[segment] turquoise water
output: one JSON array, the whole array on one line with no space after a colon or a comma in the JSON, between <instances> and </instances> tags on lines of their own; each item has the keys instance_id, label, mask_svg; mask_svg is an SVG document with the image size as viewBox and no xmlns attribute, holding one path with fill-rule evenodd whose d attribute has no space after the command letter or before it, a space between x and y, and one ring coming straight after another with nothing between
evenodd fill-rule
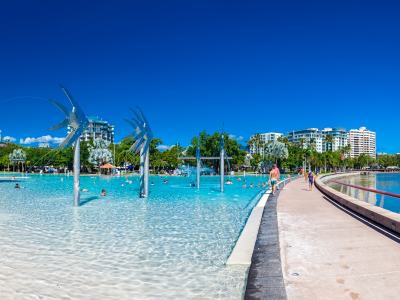
<instances>
[{"instance_id":1,"label":"turquoise water","mask_svg":"<svg viewBox=\"0 0 400 300\"><path fill-rule=\"evenodd\" d=\"M367 176L360 176L349 178L344 178L339 180L339 181L369 188L393 193L400 194L400 173L377 173L375 174L371 174ZM384 196L383 208L394 212L399 213L400 209L400 199L392 197ZM381 201L381 195L370 192L368 198L367 202L376 206L379 206ZM350 193L350 195L354 197L355 193L355 189L353 188L344 187L343 193ZM360 200L365 200L366 193L359 189L358 198ZM329 183L328 185L339 191L340 189L340 184Z\"/></svg>"},{"instance_id":2,"label":"turquoise water","mask_svg":"<svg viewBox=\"0 0 400 300\"><path fill-rule=\"evenodd\" d=\"M225 264L240 234L251 211L261 195L262 188L242 189L243 182L232 176L233 185L226 185L224 193L219 192L219 177L202 177L202 186L200 190L188 187L188 178L150 176L150 181L156 184L150 187L149 198L138 199L139 181L137 176L129 177L133 184L126 183L124 177L103 178L97 177L81 177L81 188L90 190L82 194L80 207L72 207L72 176L50 175L32 175L28 179L0 180L0 298L14 296L14 299L38 299L38 295L45 299L234 299L242 299L248 269L244 267L226 267ZM246 176L246 183L260 183L268 179L263 176ZM107 190L108 197L99 197L103 188ZM25 189L14 189L16 181ZM161 183L167 178L168 184Z\"/></svg>"}]
</instances>

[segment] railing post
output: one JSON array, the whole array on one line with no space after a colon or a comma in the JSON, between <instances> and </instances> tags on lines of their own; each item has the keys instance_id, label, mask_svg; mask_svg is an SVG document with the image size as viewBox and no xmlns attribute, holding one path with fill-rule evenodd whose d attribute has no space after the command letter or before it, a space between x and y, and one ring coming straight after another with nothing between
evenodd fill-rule
<instances>
[{"instance_id":1,"label":"railing post","mask_svg":"<svg viewBox=\"0 0 400 300\"><path fill-rule=\"evenodd\" d=\"M382 195L381 198L379 207L382 208L383 208L384 202L384 195Z\"/></svg>"},{"instance_id":2,"label":"railing post","mask_svg":"<svg viewBox=\"0 0 400 300\"><path fill-rule=\"evenodd\" d=\"M347 195L350 196L350 187L347 187Z\"/></svg>"},{"instance_id":3,"label":"railing post","mask_svg":"<svg viewBox=\"0 0 400 300\"><path fill-rule=\"evenodd\" d=\"M355 196L353 197L357 199L358 197L358 189L356 189L355 192Z\"/></svg>"},{"instance_id":4,"label":"railing post","mask_svg":"<svg viewBox=\"0 0 400 300\"><path fill-rule=\"evenodd\" d=\"M369 191L367 191L366 194L365 198L365 202L368 202L369 195Z\"/></svg>"},{"instance_id":5,"label":"railing post","mask_svg":"<svg viewBox=\"0 0 400 300\"><path fill-rule=\"evenodd\" d=\"M340 192L341 193L343 193L343 187L345 186L341 185Z\"/></svg>"}]
</instances>

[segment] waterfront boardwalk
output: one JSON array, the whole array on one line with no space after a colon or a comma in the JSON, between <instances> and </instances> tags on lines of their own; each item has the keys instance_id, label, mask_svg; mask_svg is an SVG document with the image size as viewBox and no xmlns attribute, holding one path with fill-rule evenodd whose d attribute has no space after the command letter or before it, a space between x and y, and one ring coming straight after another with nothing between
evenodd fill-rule
<instances>
[{"instance_id":1,"label":"waterfront boardwalk","mask_svg":"<svg viewBox=\"0 0 400 300\"><path fill-rule=\"evenodd\" d=\"M303 178L290 182L279 196L277 212L283 276L286 288L286 292L288 300L297 299L348 299L357 300L400 299L400 236L348 210L327 197L314 187L312 192L308 191L308 185Z\"/></svg>"}]
</instances>

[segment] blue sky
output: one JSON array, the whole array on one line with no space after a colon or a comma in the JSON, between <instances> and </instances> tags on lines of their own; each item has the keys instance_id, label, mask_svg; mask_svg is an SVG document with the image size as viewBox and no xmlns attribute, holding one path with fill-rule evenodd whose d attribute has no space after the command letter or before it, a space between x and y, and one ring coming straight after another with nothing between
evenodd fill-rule
<instances>
[{"instance_id":1,"label":"blue sky","mask_svg":"<svg viewBox=\"0 0 400 300\"><path fill-rule=\"evenodd\" d=\"M73 95L88 116L96 116L115 124L116 141L130 133L130 127L121 119L132 117L128 108L138 104L146 115L155 135L163 140L165 145L177 143L188 145L192 136L205 129L210 132L220 131L224 120L226 131L244 140L254 133L283 132L313 127L318 128L340 126L353 130L362 126L377 132L377 147L379 152L395 153L400 151L397 114L399 108L400 80L400 1L150 1L34 1L9 1L3 4L0 13L0 73L0 129L3 135L34 144L45 136L61 138L66 136L66 130L46 131L65 118L56 107L45 99L52 99L69 105L67 98L56 82L62 83Z\"/></svg>"}]
</instances>

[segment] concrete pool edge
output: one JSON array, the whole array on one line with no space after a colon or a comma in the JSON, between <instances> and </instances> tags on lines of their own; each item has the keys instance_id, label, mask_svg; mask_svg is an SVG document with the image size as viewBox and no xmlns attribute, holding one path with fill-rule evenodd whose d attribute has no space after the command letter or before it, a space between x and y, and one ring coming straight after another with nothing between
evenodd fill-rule
<instances>
[{"instance_id":1,"label":"concrete pool edge","mask_svg":"<svg viewBox=\"0 0 400 300\"><path fill-rule=\"evenodd\" d=\"M266 192L262 195L260 199L252 211L240 236L239 237L234 248L231 253L227 261L226 265L238 265L249 266L251 265L253 253L262 219L264 211L264 209L272 190L269 187ZM280 181L279 185L281 189L288 183L298 177L291 177L293 178L282 180Z\"/></svg>"},{"instance_id":2,"label":"concrete pool edge","mask_svg":"<svg viewBox=\"0 0 400 300\"><path fill-rule=\"evenodd\" d=\"M263 194L251 213L242 232L237 241L235 246L230 255L227 261L226 265L239 265L250 266L255 243L257 236L263 213L264 207L272 190L267 188L267 191Z\"/></svg>"}]
</instances>

